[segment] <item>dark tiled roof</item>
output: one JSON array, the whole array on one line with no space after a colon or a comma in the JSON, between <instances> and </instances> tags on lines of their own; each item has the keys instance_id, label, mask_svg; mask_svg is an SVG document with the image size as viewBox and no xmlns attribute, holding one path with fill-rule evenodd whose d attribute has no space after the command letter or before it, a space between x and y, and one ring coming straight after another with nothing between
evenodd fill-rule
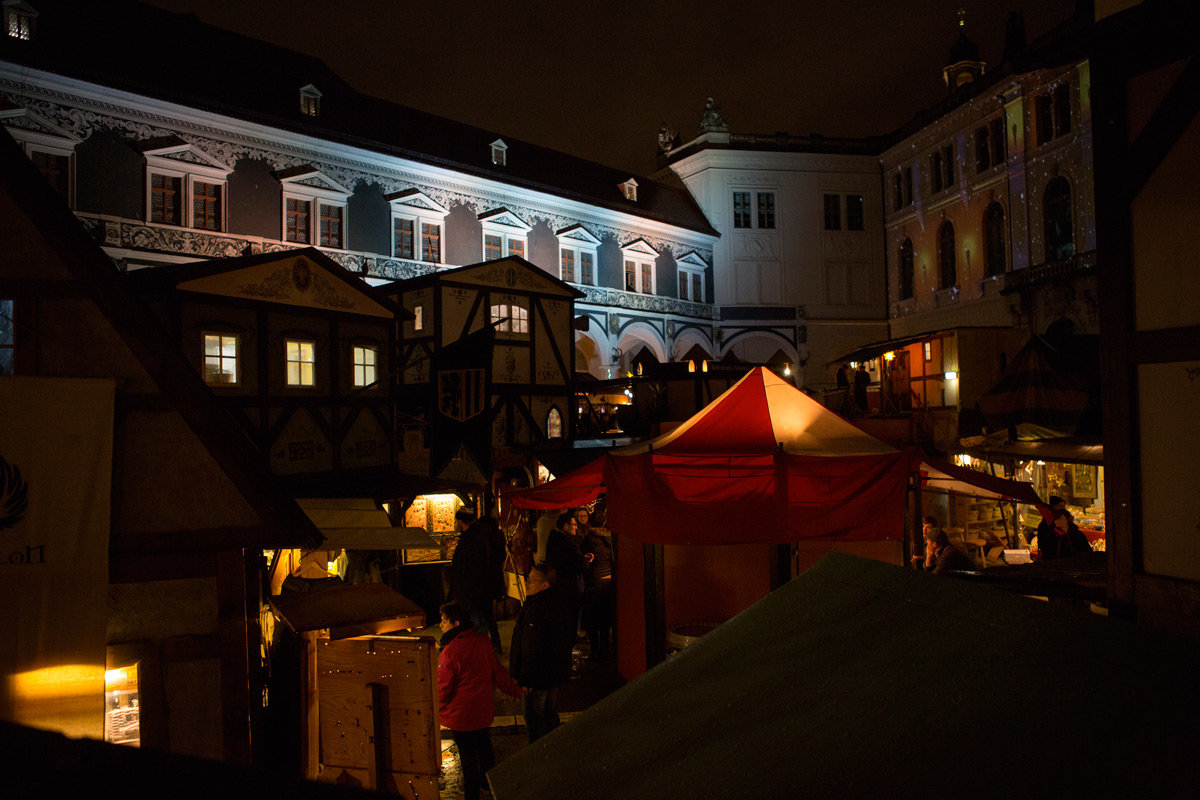
<instances>
[{"instance_id":1,"label":"dark tiled roof","mask_svg":"<svg viewBox=\"0 0 1200 800\"><path fill-rule=\"evenodd\" d=\"M72 0L38 0L37 36L31 43L0 36L0 59L212 112L447 168L709 234L717 234L687 191L513 138L500 131L488 131L358 93L318 59L205 24L194 16L176 14L127 0L108 0L102 3L79 3ZM313 118L300 113L299 89L311 84L321 92L319 116ZM492 165L490 143L501 138L508 146L506 167ZM625 201L619 185L632 176L638 179L638 202Z\"/></svg>"}]
</instances>

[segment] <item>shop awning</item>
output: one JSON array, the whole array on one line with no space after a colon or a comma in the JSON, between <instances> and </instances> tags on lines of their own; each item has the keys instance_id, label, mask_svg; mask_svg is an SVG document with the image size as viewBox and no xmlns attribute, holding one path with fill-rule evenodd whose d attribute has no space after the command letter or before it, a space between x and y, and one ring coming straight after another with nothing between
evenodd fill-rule
<instances>
[{"instance_id":1,"label":"shop awning","mask_svg":"<svg viewBox=\"0 0 1200 800\"><path fill-rule=\"evenodd\" d=\"M386 513L369 498L303 498L296 502L324 535L323 549L372 550L384 550L434 548L438 546L423 528L393 526Z\"/></svg>"},{"instance_id":2,"label":"shop awning","mask_svg":"<svg viewBox=\"0 0 1200 800\"><path fill-rule=\"evenodd\" d=\"M992 460L994 456L1002 456L1024 460L1035 460L1098 465L1103 465L1104 455L1102 443L1092 437L1060 437L1048 439L1011 442L989 437L972 437L961 441L965 452L986 460Z\"/></svg>"},{"instance_id":3,"label":"shop awning","mask_svg":"<svg viewBox=\"0 0 1200 800\"><path fill-rule=\"evenodd\" d=\"M828 362L827 366L852 362L866 361L880 356L887 352L894 351L912 344L939 337L944 332L934 331L918 335L882 341L863 346L845 355Z\"/></svg>"},{"instance_id":4,"label":"shop awning","mask_svg":"<svg viewBox=\"0 0 1200 800\"><path fill-rule=\"evenodd\" d=\"M933 458L926 458L921 465L921 471L923 490L930 490L952 492L972 496L993 499L1007 499L1030 504L1039 504L1043 503L1031 485L1026 482L1009 480Z\"/></svg>"},{"instance_id":5,"label":"shop awning","mask_svg":"<svg viewBox=\"0 0 1200 800\"><path fill-rule=\"evenodd\" d=\"M331 638L346 638L351 636L380 634L423 627L425 623L425 612L419 605L383 584L360 584L322 589L317 591L293 593L272 597L270 602L280 618L294 631L301 632L329 629Z\"/></svg>"}]
</instances>

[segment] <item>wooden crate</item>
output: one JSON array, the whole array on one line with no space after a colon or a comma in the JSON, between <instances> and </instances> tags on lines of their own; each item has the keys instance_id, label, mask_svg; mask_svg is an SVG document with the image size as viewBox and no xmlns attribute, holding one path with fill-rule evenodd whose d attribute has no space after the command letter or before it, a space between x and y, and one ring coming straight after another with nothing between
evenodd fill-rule
<instances>
[{"instance_id":1,"label":"wooden crate","mask_svg":"<svg viewBox=\"0 0 1200 800\"><path fill-rule=\"evenodd\" d=\"M438 796L438 775L441 757L436 691L436 647L433 639L422 637L369 636L338 640L316 639L316 686L320 753L316 779L358 786L417 800L435 800Z\"/></svg>"}]
</instances>

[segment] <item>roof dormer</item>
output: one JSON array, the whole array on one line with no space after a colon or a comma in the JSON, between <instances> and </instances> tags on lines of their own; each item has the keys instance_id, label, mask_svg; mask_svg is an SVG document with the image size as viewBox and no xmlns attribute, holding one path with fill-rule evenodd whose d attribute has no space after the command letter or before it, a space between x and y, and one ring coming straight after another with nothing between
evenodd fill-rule
<instances>
[{"instance_id":1,"label":"roof dormer","mask_svg":"<svg viewBox=\"0 0 1200 800\"><path fill-rule=\"evenodd\" d=\"M320 107L322 94L314 84L309 84L299 89L300 112L304 115L317 118L320 114Z\"/></svg>"},{"instance_id":2,"label":"roof dormer","mask_svg":"<svg viewBox=\"0 0 1200 800\"><path fill-rule=\"evenodd\" d=\"M497 139L490 144L490 155L492 164L498 166L506 166L507 162L507 153L508 145L501 139Z\"/></svg>"},{"instance_id":3,"label":"roof dormer","mask_svg":"<svg viewBox=\"0 0 1200 800\"><path fill-rule=\"evenodd\" d=\"M25 41L32 41L36 35L36 21L39 13L31 6L22 0L3 0L3 20L4 32L8 37Z\"/></svg>"},{"instance_id":4,"label":"roof dormer","mask_svg":"<svg viewBox=\"0 0 1200 800\"><path fill-rule=\"evenodd\" d=\"M632 177L619 185L625 199L633 202L637 202L637 196L638 182Z\"/></svg>"}]
</instances>

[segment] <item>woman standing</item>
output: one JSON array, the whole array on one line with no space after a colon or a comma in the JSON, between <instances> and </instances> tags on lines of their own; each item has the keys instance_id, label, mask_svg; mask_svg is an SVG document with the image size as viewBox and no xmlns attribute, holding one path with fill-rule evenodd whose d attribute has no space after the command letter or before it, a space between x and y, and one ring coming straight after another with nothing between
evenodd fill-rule
<instances>
[{"instance_id":1,"label":"woman standing","mask_svg":"<svg viewBox=\"0 0 1200 800\"><path fill-rule=\"evenodd\" d=\"M438 662L438 698L441 723L448 728L458 749L462 768L465 800L478 800L484 776L496 763L489 730L494 714L493 688L497 688L512 697L521 697L521 690L499 661L488 637L471 627L470 613L464 605L452 602L441 606L441 650Z\"/></svg>"}]
</instances>

